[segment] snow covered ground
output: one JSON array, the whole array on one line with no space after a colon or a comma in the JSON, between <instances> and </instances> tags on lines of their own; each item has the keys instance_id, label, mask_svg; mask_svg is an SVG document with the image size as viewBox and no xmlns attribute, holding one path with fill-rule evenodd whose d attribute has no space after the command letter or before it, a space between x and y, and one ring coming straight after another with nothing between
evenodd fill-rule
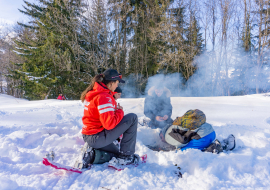
<instances>
[{"instance_id":1,"label":"snow covered ground","mask_svg":"<svg viewBox=\"0 0 270 190\"><path fill-rule=\"evenodd\" d=\"M5 95L0 95L0 189L81 189L176 189L270 189L270 96L265 94L231 97L185 97L171 98L173 106L173 113L172 118L183 115L189 109L200 109L206 114L207 122L213 125L219 139L225 138L233 132L237 140L237 148L231 152L218 154L206 153L193 149L175 152L153 152L144 145L153 142L157 137L158 131L138 125L138 131L136 151L139 155L148 154L148 162L136 168L128 169L119 172L108 168L104 165L97 165L93 168L81 174L63 171L44 166L41 161L45 153L52 150L56 152L56 161L63 164L72 166L84 143L80 133L82 125L81 119L83 111L83 105L78 101L61 101L55 100L29 101L15 98ZM137 114L140 122L144 119L143 106L144 99L121 99L117 101L124 107L125 114L132 112ZM174 173L175 168L174 163L181 167L183 178L178 178Z\"/></svg>"}]
</instances>

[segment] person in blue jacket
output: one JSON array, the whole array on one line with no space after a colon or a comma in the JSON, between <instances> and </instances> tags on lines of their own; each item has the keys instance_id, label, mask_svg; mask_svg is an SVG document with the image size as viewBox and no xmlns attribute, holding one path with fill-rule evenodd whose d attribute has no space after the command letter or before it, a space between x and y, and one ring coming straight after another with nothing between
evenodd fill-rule
<instances>
[{"instance_id":1,"label":"person in blue jacket","mask_svg":"<svg viewBox=\"0 0 270 190\"><path fill-rule=\"evenodd\" d=\"M145 116L151 119L149 126L152 128L162 128L166 126L168 124L170 124L174 121L171 119L172 111L172 106L170 100L171 93L170 90L163 86L158 85L151 87L148 91L148 95L145 99L144 106L144 112Z\"/></svg>"}]
</instances>

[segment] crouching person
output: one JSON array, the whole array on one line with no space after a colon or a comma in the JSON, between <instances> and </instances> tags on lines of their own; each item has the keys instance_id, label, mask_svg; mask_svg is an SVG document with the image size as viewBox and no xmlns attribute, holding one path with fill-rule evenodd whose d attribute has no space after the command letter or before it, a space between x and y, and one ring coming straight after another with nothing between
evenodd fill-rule
<instances>
[{"instance_id":1,"label":"crouching person","mask_svg":"<svg viewBox=\"0 0 270 190\"><path fill-rule=\"evenodd\" d=\"M148 95L145 99L144 108L144 115L152 120L149 122L148 126L152 128L162 128L166 126L168 124L170 124L174 121L171 119L172 111L172 106L170 100L171 91L165 87L161 85L151 87L148 91Z\"/></svg>"},{"instance_id":2,"label":"crouching person","mask_svg":"<svg viewBox=\"0 0 270 190\"><path fill-rule=\"evenodd\" d=\"M117 87L114 92L116 93L112 96L116 99L114 100L116 100L120 98L121 98L122 93L122 89L119 87Z\"/></svg>"},{"instance_id":3,"label":"crouching person","mask_svg":"<svg viewBox=\"0 0 270 190\"><path fill-rule=\"evenodd\" d=\"M178 149L185 150L190 148L197 149L204 151L216 153L222 152L224 150L230 150L234 149L235 145L235 139L233 135L229 135L228 139L224 139L221 143L217 140L215 142L216 134L212 126L208 123L206 123L206 118L204 113L197 109L195 110L190 110L186 112L183 116L175 119L172 125L168 125L161 131L160 136L162 141L174 146Z\"/></svg>"},{"instance_id":4,"label":"crouching person","mask_svg":"<svg viewBox=\"0 0 270 190\"><path fill-rule=\"evenodd\" d=\"M131 113L124 116L123 108L119 105L117 105L113 96L117 87L119 82L123 83L125 82L117 71L113 69L108 69L103 73L94 77L89 86L81 95L81 101L85 103L84 114L82 120L83 122L82 135L85 142L82 164L77 165L78 168L86 168L92 164L101 164L110 161L113 156L119 159L119 163L126 164L130 164L138 161L139 157L135 154L135 150L137 131L137 126L138 120L136 114ZM120 145L121 149L113 143L122 133L123 137Z\"/></svg>"}]
</instances>

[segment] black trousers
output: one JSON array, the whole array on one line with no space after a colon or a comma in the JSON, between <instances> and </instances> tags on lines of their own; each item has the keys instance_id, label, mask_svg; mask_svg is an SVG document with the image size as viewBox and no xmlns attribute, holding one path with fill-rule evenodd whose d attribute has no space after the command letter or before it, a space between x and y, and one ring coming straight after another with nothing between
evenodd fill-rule
<instances>
[{"instance_id":1,"label":"black trousers","mask_svg":"<svg viewBox=\"0 0 270 190\"><path fill-rule=\"evenodd\" d=\"M129 114L125 115L121 121L114 129L110 130L106 130L106 129L96 134L92 135L84 135L83 133L83 137L84 141L88 143L91 147L115 154L117 157L120 153L126 155L131 155L135 153L135 149L137 132L138 119L136 114L132 113ZM123 133L123 137L120 144L120 152L118 147L112 142L117 139Z\"/></svg>"}]
</instances>

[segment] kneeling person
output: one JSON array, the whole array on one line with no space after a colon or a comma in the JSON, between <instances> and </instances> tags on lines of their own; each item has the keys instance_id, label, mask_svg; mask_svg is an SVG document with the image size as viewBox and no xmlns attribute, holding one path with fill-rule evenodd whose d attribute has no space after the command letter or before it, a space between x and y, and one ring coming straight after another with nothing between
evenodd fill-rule
<instances>
[{"instance_id":1,"label":"kneeling person","mask_svg":"<svg viewBox=\"0 0 270 190\"><path fill-rule=\"evenodd\" d=\"M117 158L122 162L120 163L130 164L138 161L139 157L135 154L135 150L137 131L137 126L138 120L136 114L131 113L124 116L123 108L119 105L117 106L113 96L117 87L119 82L125 82L117 71L113 69L108 69L103 73L94 77L91 82L88 88L82 93L81 98L85 105L84 110L82 134L85 143L82 164L77 164L77 168L87 168L89 165L94 164L108 162L113 157ZM122 133L123 135L120 151L118 146L113 143Z\"/></svg>"}]
</instances>

